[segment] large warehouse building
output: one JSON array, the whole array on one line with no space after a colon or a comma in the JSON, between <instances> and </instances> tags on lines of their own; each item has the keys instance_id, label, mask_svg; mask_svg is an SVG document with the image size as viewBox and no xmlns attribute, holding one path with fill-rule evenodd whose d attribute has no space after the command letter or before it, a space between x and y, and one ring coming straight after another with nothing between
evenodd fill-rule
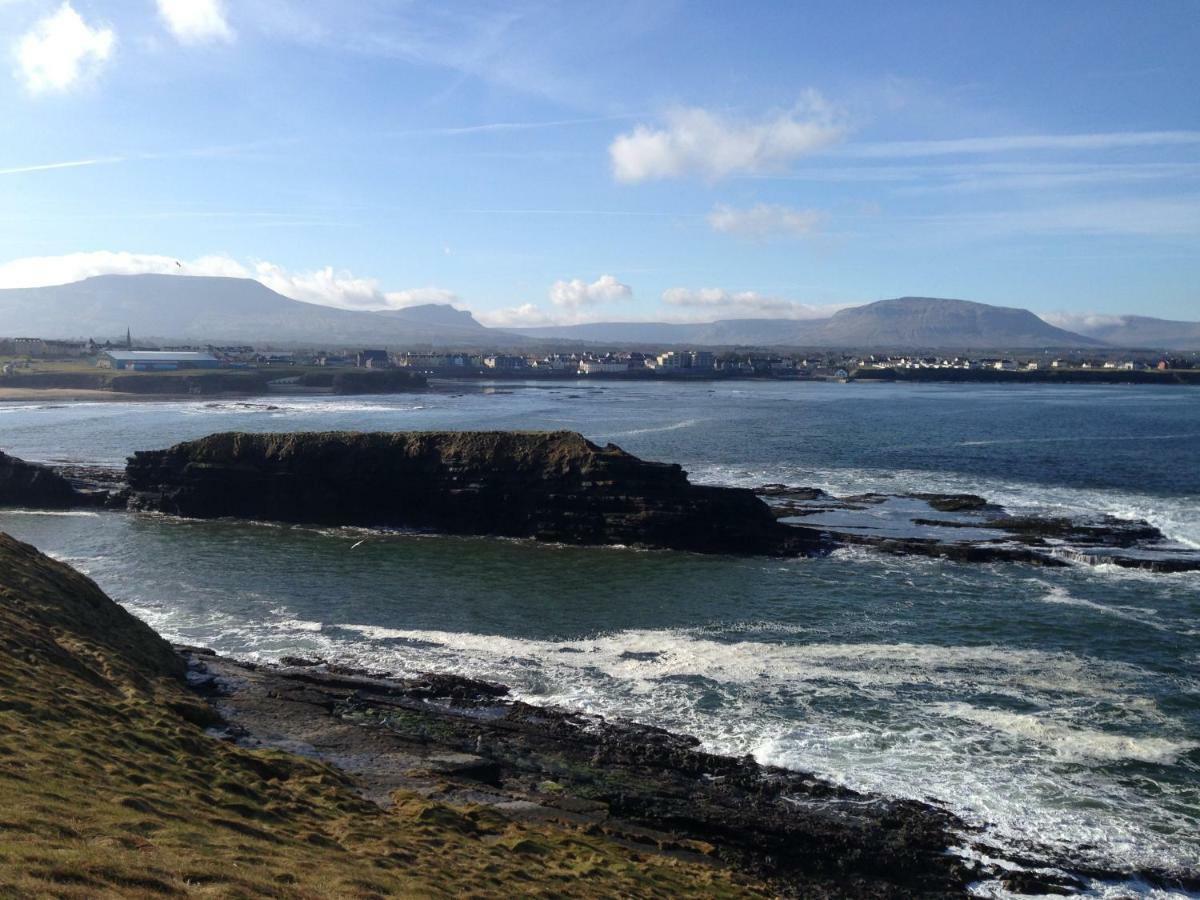
<instances>
[{"instance_id":1,"label":"large warehouse building","mask_svg":"<svg viewBox=\"0 0 1200 900\"><path fill-rule=\"evenodd\" d=\"M183 369L206 369L217 368L220 364L219 360L211 354L201 352L151 351L106 351L100 355L98 366L108 368L137 371L169 371Z\"/></svg>"}]
</instances>

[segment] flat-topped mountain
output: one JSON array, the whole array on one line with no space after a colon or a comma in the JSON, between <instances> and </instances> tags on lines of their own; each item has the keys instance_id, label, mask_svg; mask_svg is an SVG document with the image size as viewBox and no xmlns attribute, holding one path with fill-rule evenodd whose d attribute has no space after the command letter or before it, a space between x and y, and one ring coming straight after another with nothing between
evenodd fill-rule
<instances>
[{"instance_id":1,"label":"flat-topped mountain","mask_svg":"<svg viewBox=\"0 0 1200 900\"><path fill-rule=\"evenodd\" d=\"M487 328L478 322L469 311L457 309L449 304L428 303L407 307L378 311L373 314L405 321L409 323L479 332L488 332Z\"/></svg>"},{"instance_id":2,"label":"flat-topped mountain","mask_svg":"<svg viewBox=\"0 0 1200 900\"><path fill-rule=\"evenodd\" d=\"M1028 310L996 306L964 300L917 297L903 297L840 310L821 325L818 333L822 346L921 348L1015 348L1100 346L1103 342L1058 328L1045 322Z\"/></svg>"},{"instance_id":3,"label":"flat-topped mountain","mask_svg":"<svg viewBox=\"0 0 1200 900\"><path fill-rule=\"evenodd\" d=\"M744 345L904 349L982 349L1069 348L1102 346L1101 340L1057 328L1026 310L953 299L903 297L840 310L829 318L804 320L782 319L732 319L700 324L644 323L606 323L521 329L521 333L536 337L615 342L654 342L705 345Z\"/></svg>"},{"instance_id":4,"label":"flat-topped mountain","mask_svg":"<svg viewBox=\"0 0 1200 900\"><path fill-rule=\"evenodd\" d=\"M468 314L446 306L430 304L381 313L340 309L292 300L251 279L198 276L143 274L139 275L103 275L64 285L0 290L0 335L54 338L110 338L124 335L129 328L136 337L197 342L305 344L323 346L344 344L397 345L424 343L448 345L469 344L487 331Z\"/></svg>"}]
</instances>

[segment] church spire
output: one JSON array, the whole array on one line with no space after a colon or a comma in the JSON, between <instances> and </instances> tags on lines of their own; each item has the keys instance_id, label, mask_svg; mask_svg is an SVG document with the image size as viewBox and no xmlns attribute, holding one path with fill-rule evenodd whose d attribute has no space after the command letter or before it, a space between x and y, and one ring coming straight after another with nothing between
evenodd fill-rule
<instances>
[{"instance_id":1,"label":"church spire","mask_svg":"<svg viewBox=\"0 0 1200 900\"><path fill-rule=\"evenodd\" d=\"M127 350L132 350L133 344L132 346L131 329L127 326L127 332L125 344Z\"/></svg>"}]
</instances>

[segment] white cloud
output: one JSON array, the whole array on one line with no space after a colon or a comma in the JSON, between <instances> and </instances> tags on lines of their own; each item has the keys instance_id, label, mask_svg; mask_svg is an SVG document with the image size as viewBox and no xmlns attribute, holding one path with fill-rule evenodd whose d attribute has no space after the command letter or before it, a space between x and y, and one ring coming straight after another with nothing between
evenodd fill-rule
<instances>
[{"instance_id":1,"label":"white cloud","mask_svg":"<svg viewBox=\"0 0 1200 900\"><path fill-rule=\"evenodd\" d=\"M777 171L796 158L821 150L841 140L845 130L824 100L811 91L795 109L760 121L735 120L701 108L680 108L667 113L665 127L637 126L632 132L618 136L609 147L614 178L627 183L695 175L714 180L733 174Z\"/></svg>"},{"instance_id":2,"label":"white cloud","mask_svg":"<svg viewBox=\"0 0 1200 900\"><path fill-rule=\"evenodd\" d=\"M526 303L518 306L476 313L475 318L483 324L494 328L527 327L560 324L533 303Z\"/></svg>"},{"instance_id":3,"label":"white cloud","mask_svg":"<svg viewBox=\"0 0 1200 900\"><path fill-rule=\"evenodd\" d=\"M157 0L158 12L172 33L181 43L194 44L209 42L227 42L233 39L234 33L228 23L222 0Z\"/></svg>"},{"instance_id":4,"label":"white cloud","mask_svg":"<svg viewBox=\"0 0 1200 900\"><path fill-rule=\"evenodd\" d=\"M58 256L29 257L0 264L0 288L33 287L68 283L99 275L112 274L185 274L238 277L246 277L249 273L240 263L227 257L213 256L205 257L180 265L175 257L124 252L97 251L75 253Z\"/></svg>"},{"instance_id":5,"label":"white cloud","mask_svg":"<svg viewBox=\"0 0 1200 900\"><path fill-rule=\"evenodd\" d=\"M809 209L798 209L761 203L749 208L739 209L719 204L707 217L708 224L716 231L759 239L764 239L776 236L808 236L816 230L823 217L821 211Z\"/></svg>"},{"instance_id":6,"label":"white cloud","mask_svg":"<svg viewBox=\"0 0 1200 900\"><path fill-rule=\"evenodd\" d=\"M632 289L619 281L613 276L605 274L590 284L580 279L568 281L558 280L550 288L549 295L551 302L556 306L567 309L576 310L582 307L632 298Z\"/></svg>"},{"instance_id":7,"label":"white cloud","mask_svg":"<svg viewBox=\"0 0 1200 900\"><path fill-rule=\"evenodd\" d=\"M41 20L18 41L16 48L17 71L32 94L67 90L77 82L95 74L111 56L116 40L114 31L110 28L89 26L68 2L64 2L55 13Z\"/></svg>"},{"instance_id":8,"label":"white cloud","mask_svg":"<svg viewBox=\"0 0 1200 900\"><path fill-rule=\"evenodd\" d=\"M663 291L662 300L666 305L695 311L705 321L714 318L748 318L757 317L803 319L825 318L844 307L844 305L814 306L764 294L754 291L731 291L720 288L707 288L695 289L676 287Z\"/></svg>"},{"instance_id":9,"label":"white cloud","mask_svg":"<svg viewBox=\"0 0 1200 900\"><path fill-rule=\"evenodd\" d=\"M1117 325L1124 325L1128 317L1119 315L1092 313L1051 312L1038 315L1043 321L1060 328L1085 334L1094 329Z\"/></svg>"},{"instance_id":10,"label":"white cloud","mask_svg":"<svg viewBox=\"0 0 1200 900\"><path fill-rule=\"evenodd\" d=\"M68 283L103 274L163 274L252 278L283 295L303 302L348 309L376 309L397 308L425 303L455 303L459 297L444 288L430 287L396 291L382 291L377 279L358 277L347 271L338 271L329 266L307 272L291 272L284 267L267 261L257 261L248 265L228 256L212 255L186 261L162 255L104 251L16 259L0 265L0 288L32 287Z\"/></svg>"}]
</instances>

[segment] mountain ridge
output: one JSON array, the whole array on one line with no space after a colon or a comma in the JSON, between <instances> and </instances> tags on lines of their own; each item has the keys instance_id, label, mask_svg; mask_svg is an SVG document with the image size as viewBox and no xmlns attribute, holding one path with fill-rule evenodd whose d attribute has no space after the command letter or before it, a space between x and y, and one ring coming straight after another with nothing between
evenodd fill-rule
<instances>
[{"instance_id":1,"label":"mountain ridge","mask_svg":"<svg viewBox=\"0 0 1200 900\"><path fill-rule=\"evenodd\" d=\"M470 344L483 335L492 336L467 313L450 316L433 304L395 311L390 315L329 307L287 298L253 279L206 276L139 274L135 275L102 275L59 286L0 289L0 333L12 336L34 336L56 338L110 338L124 335L127 328L140 337L200 342L265 343L335 345Z\"/></svg>"},{"instance_id":2,"label":"mountain ridge","mask_svg":"<svg viewBox=\"0 0 1200 900\"><path fill-rule=\"evenodd\" d=\"M1058 328L1027 310L954 299L915 297L900 297L843 309L824 319L728 319L698 324L612 322L513 330L533 337L636 342L649 341L726 345L744 344L902 349L967 348L1081 348L1105 346L1101 340Z\"/></svg>"},{"instance_id":3,"label":"mountain ridge","mask_svg":"<svg viewBox=\"0 0 1200 900\"><path fill-rule=\"evenodd\" d=\"M123 337L128 327L136 338L191 343L247 343L320 347L384 346L394 348L425 346L489 349L544 346L548 342L652 347L665 345L880 349L885 350L987 350L1136 348L1162 350L1200 350L1200 323L1176 322L1141 316L1104 317L1094 322L1081 318L1078 330L1065 330L1025 309L947 298L899 297L847 308L821 319L733 318L701 323L645 322L598 322L574 325L495 328L484 327L469 311L438 302L381 311L339 309L285 297L254 279L153 274L112 274L46 287L0 289L0 336L105 340Z\"/></svg>"}]
</instances>

